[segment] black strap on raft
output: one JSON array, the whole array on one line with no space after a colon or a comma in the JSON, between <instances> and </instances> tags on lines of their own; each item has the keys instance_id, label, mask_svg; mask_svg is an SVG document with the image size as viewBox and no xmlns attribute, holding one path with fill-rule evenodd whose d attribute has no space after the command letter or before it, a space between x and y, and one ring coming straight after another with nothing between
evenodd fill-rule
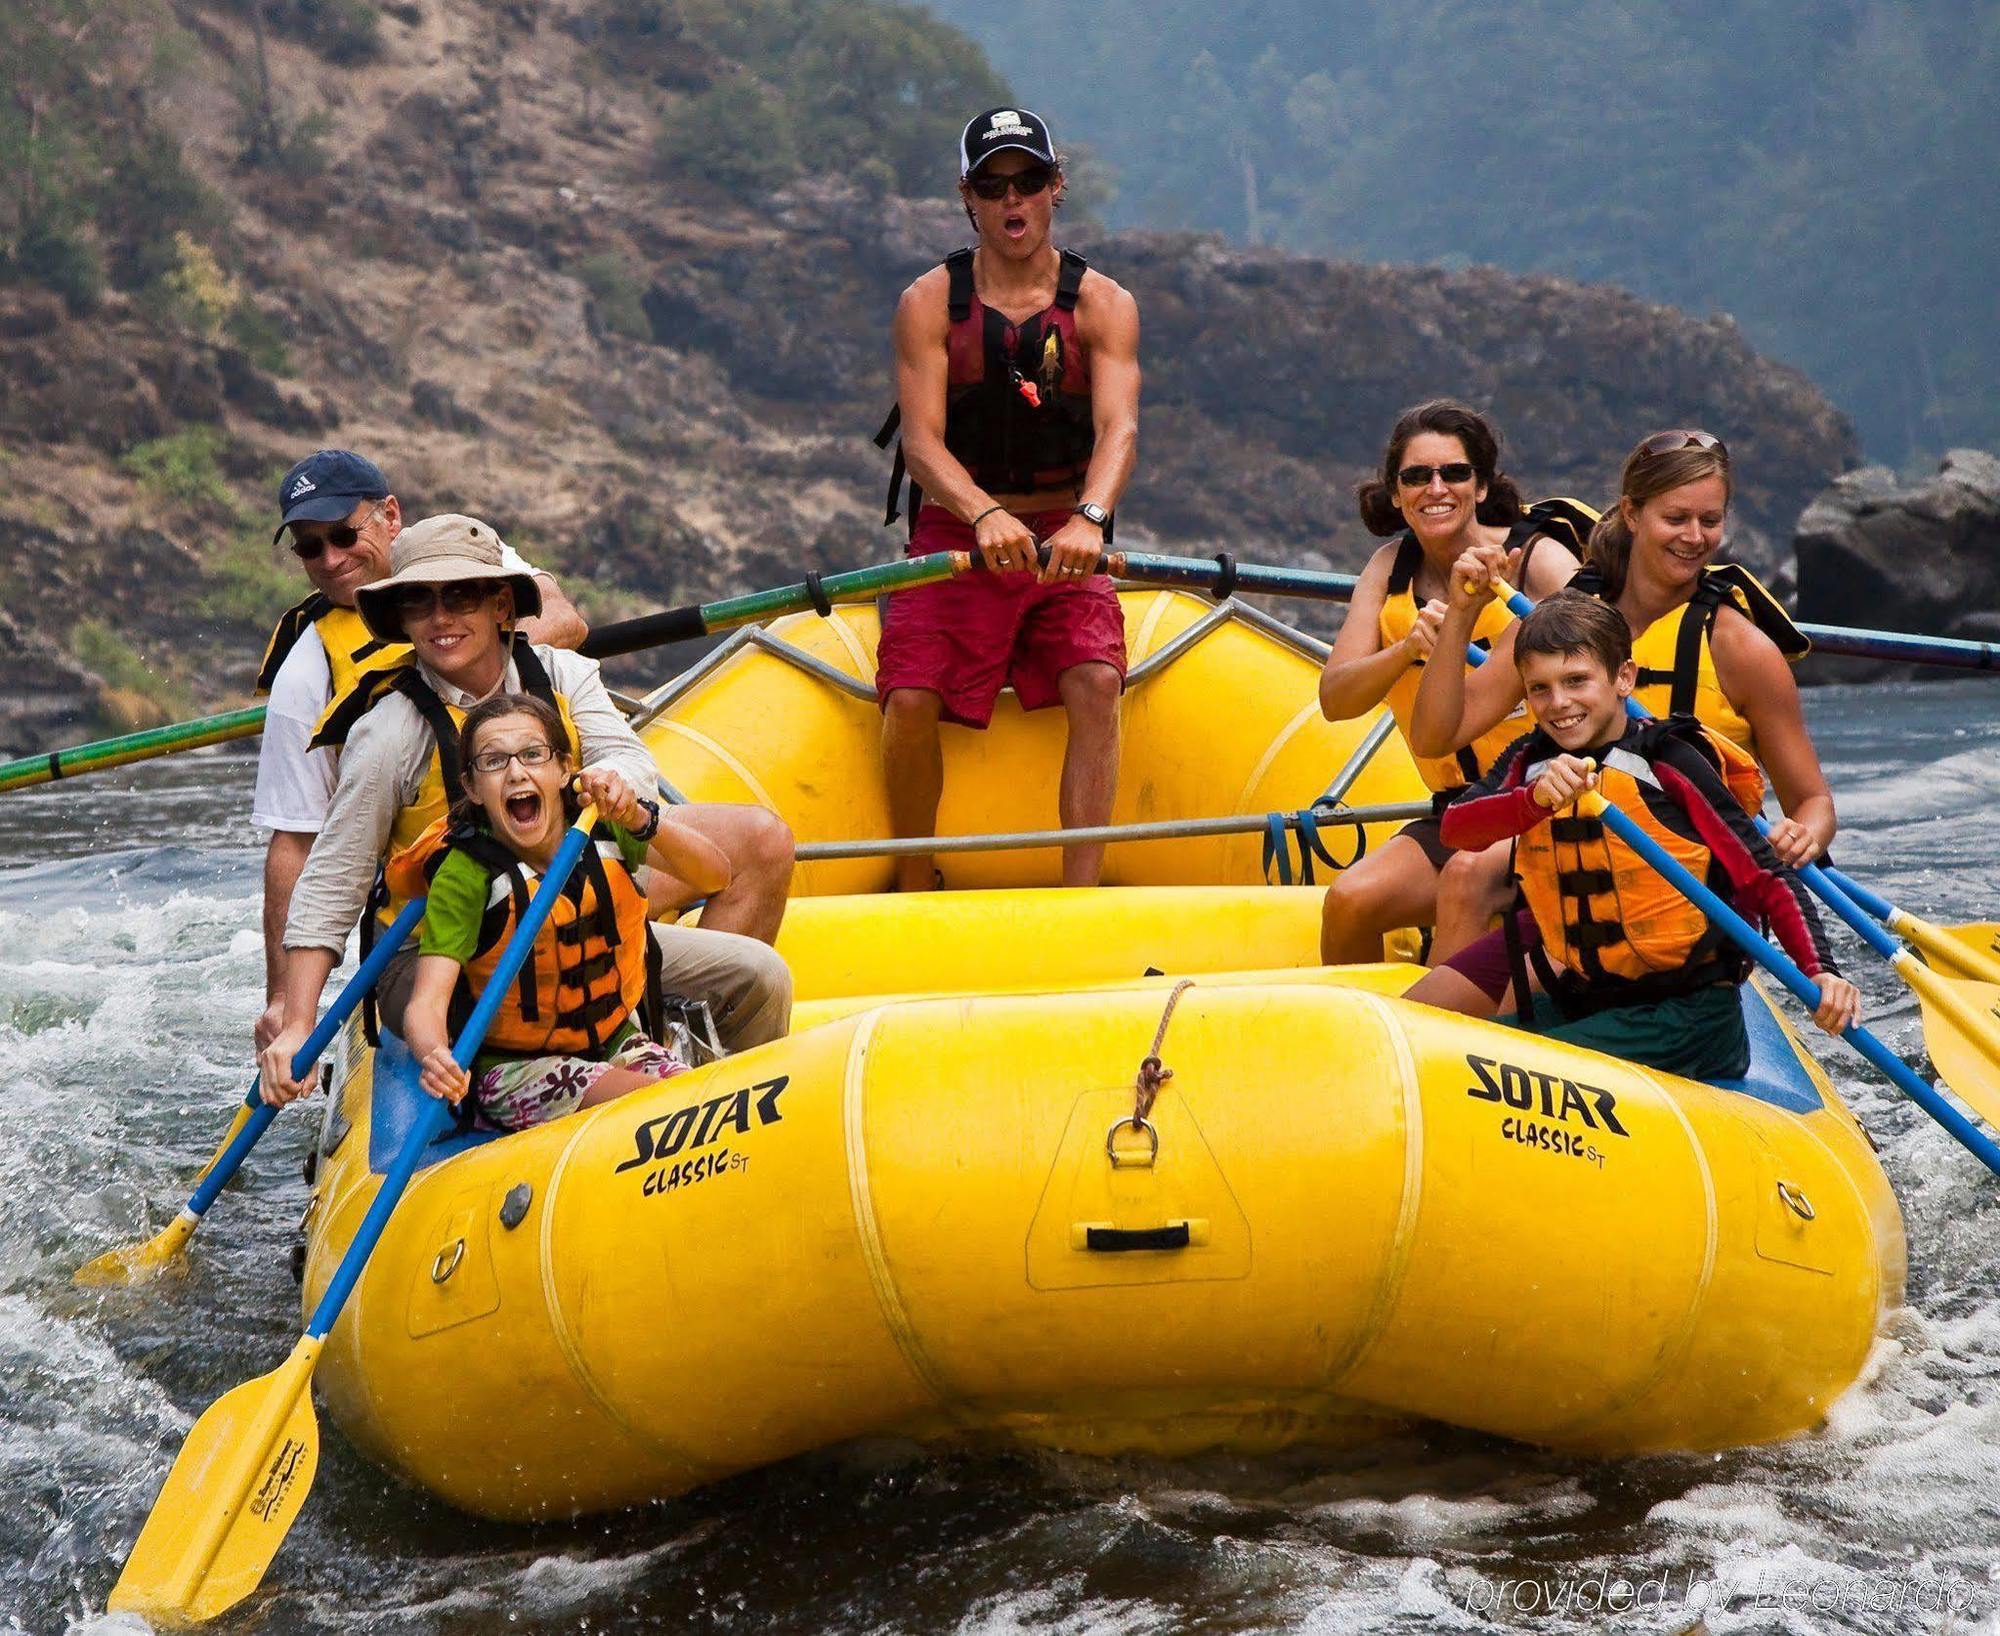
<instances>
[{"instance_id":1,"label":"black strap on raft","mask_svg":"<svg viewBox=\"0 0 2000 1636\"><path fill-rule=\"evenodd\" d=\"M814 611L822 618L830 617L834 607L823 589L820 573L808 572L804 579L804 586Z\"/></svg>"},{"instance_id":2,"label":"black strap on raft","mask_svg":"<svg viewBox=\"0 0 2000 1636\"><path fill-rule=\"evenodd\" d=\"M1212 599L1218 603L1226 600L1234 594L1237 586L1237 565L1233 553L1225 551L1217 553L1214 559L1218 567L1218 576L1209 593Z\"/></svg>"},{"instance_id":3,"label":"black strap on raft","mask_svg":"<svg viewBox=\"0 0 2000 1636\"><path fill-rule=\"evenodd\" d=\"M1187 1248L1191 1241L1189 1222L1182 1221L1154 1228L1132 1229L1098 1226L1088 1226L1085 1231L1085 1250L1103 1253L1116 1253L1136 1251L1166 1251Z\"/></svg>"}]
</instances>

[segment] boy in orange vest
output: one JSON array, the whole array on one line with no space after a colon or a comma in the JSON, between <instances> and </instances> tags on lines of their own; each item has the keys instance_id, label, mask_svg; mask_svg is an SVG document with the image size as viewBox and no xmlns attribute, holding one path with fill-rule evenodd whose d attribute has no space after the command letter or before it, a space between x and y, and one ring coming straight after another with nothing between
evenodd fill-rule
<instances>
[{"instance_id":1,"label":"boy in orange vest","mask_svg":"<svg viewBox=\"0 0 2000 1636\"><path fill-rule=\"evenodd\" d=\"M1490 772L1444 813L1442 839L1455 850L1477 850L1513 837L1515 874L1527 906L1411 987L1407 998L1475 1015L1493 1015L1512 985L1524 1027L1652 1067L1697 1079L1735 1079L1749 1070L1749 1044L1737 993L1748 964L1705 916L1599 821L1567 810L1585 790L1596 789L1748 918L1766 920L1784 948L1820 990L1815 1022L1833 1035L1860 1018L1860 992L1835 970L1815 908L1725 787L1705 730L1691 718L1635 722L1624 708L1636 681L1629 627L1615 607L1568 589L1543 601L1520 625L1513 652L1536 728L1507 749ZM1554 1004L1555 1020L1538 1022L1532 993L1538 989Z\"/></svg>"}]
</instances>

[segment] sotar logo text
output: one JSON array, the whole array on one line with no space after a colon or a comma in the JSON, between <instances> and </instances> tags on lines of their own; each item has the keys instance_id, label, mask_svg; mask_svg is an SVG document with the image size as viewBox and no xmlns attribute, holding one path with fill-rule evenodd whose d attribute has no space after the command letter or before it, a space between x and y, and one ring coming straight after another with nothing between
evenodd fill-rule
<instances>
[{"instance_id":1,"label":"sotar logo text","mask_svg":"<svg viewBox=\"0 0 2000 1636\"><path fill-rule=\"evenodd\" d=\"M1629 1134L1616 1115L1616 1097L1607 1090L1548 1073L1467 1053L1466 1060L1477 1081L1466 1093L1473 1098L1504 1104L1510 1108L1569 1123L1574 1115L1584 1126L1627 1138Z\"/></svg>"},{"instance_id":2,"label":"sotar logo text","mask_svg":"<svg viewBox=\"0 0 2000 1636\"><path fill-rule=\"evenodd\" d=\"M759 1128L782 1120L776 1101L789 1084L789 1076L782 1076L644 1121L634 1132L635 1154L614 1167L617 1174L645 1164L667 1160L686 1149L698 1149L730 1132L747 1133L751 1127L752 1095L756 1092L755 1115Z\"/></svg>"},{"instance_id":3,"label":"sotar logo text","mask_svg":"<svg viewBox=\"0 0 2000 1636\"><path fill-rule=\"evenodd\" d=\"M316 491L316 487L307 476L301 474L290 490L288 498L295 499L307 493Z\"/></svg>"}]
</instances>

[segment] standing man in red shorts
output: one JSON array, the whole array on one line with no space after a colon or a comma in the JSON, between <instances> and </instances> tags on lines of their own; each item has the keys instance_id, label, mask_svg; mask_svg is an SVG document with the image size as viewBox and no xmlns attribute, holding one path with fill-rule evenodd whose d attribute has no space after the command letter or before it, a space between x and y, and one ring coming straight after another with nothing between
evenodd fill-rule
<instances>
[{"instance_id":1,"label":"standing man in red shorts","mask_svg":"<svg viewBox=\"0 0 2000 1636\"><path fill-rule=\"evenodd\" d=\"M942 783L940 720L983 730L1002 685L1012 685L1024 711L1063 704L1069 728L1057 810L1063 827L1108 823L1115 793L1125 650L1122 612L1109 580L1091 575L1135 461L1140 380L1137 307L1130 293L1049 239L1065 178L1046 123L1027 110L1001 108L976 115L962 133L960 196L979 239L915 281L899 300L893 328L899 409L877 441L902 433L888 516L894 520L904 466L912 477L910 553L976 548L989 571L900 593L889 600L879 647L877 689L884 712L884 756L893 831L900 836L933 834ZM1065 885L1096 884L1104 848L1079 845L1064 849ZM897 859L899 889L927 889L937 881L931 857ZM1037 544L1050 548L1046 567L1038 567Z\"/></svg>"}]
</instances>

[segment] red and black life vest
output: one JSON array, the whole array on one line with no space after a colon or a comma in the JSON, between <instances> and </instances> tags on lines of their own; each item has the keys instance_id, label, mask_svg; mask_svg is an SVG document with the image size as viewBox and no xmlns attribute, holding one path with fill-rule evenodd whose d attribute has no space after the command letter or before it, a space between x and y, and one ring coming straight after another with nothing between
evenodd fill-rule
<instances>
[{"instance_id":1,"label":"red and black life vest","mask_svg":"<svg viewBox=\"0 0 2000 1636\"><path fill-rule=\"evenodd\" d=\"M1024 494L1069 486L1080 495L1095 443L1088 355L1078 336L1075 310L1087 263L1077 252L1062 250L1054 304L1017 325L980 301L975 288L972 247L948 255L948 374L945 446L980 486L992 492ZM906 471L901 443L897 440L886 505L885 526L898 517ZM900 405L893 406L873 441L886 450L902 424ZM909 483L908 510L912 531L922 500L921 488Z\"/></svg>"}]
</instances>

